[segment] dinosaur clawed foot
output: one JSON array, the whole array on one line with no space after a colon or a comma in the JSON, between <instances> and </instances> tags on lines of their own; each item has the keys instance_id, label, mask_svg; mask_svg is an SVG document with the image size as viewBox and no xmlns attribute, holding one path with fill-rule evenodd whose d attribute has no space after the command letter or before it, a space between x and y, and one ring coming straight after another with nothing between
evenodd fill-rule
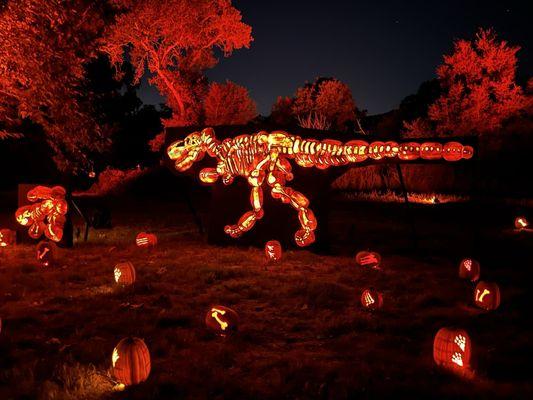
<instances>
[{"instance_id":1,"label":"dinosaur clawed foot","mask_svg":"<svg viewBox=\"0 0 533 400\"><path fill-rule=\"evenodd\" d=\"M314 231L308 228L298 230L295 234L295 240L297 245L301 247L304 247L309 245L315 241L315 236Z\"/></svg>"},{"instance_id":2,"label":"dinosaur clawed foot","mask_svg":"<svg viewBox=\"0 0 533 400\"><path fill-rule=\"evenodd\" d=\"M226 225L224 228L225 233L232 237L233 238L237 238L243 235L243 231L239 225Z\"/></svg>"}]
</instances>

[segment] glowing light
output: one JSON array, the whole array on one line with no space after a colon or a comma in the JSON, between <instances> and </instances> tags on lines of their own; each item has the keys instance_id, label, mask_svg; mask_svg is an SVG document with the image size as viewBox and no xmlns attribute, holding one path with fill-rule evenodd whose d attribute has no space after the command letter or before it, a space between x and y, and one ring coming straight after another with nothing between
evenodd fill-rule
<instances>
[{"instance_id":1,"label":"glowing light","mask_svg":"<svg viewBox=\"0 0 533 400\"><path fill-rule=\"evenodd\" d=\"M463 367L464 366L462 357L461 353L457 352L456 352L452 354L451 361L457 365L461 367Z\"/></svg>"},{"instance_id":2,"label":"glowing light","mask_svg":"<svg viewBox=\"0 0 533 400\"><path fill-rule=\"evenodd\" d=\"M290 159L303 168L315 167L320 169L360 162L368 158L376 160L395 157L404 160L413 160L419 157L452 161L471 158L473 154L473 149L456 142L449 142L444 145L429 143L420 144L415 142L400 144L393 142L378 142L368 143L359 139L345 143L329 139L322 140L306 139L279 130L269 133L263 131L252 135L241 135L221 142L216 139L213 129L207 128L200 132L194 132L184 139L174 142L167 149L168 157L175 162L175 168L182 172L188 169L196 162L202 159L206 153L217 160L217 168L204 168L199 174L200 180L205 183L215 183L220 177L224 184L231 184L236 176L244 177L252 188L250 201L252 210L247 212L233 225L227 225L223 230L230 236L236 238L253 228L256 222L263 217L263 187L265 183L270 187L271 195L282 202L291 205L297 212L301 228L295 233L295 241L300 246L307 246L314 242L317 223L314 213L308 208L310 202L305 196L286 185L293 177Z\"/></svg>"},{"instance_id":3,"label":"glowing light","mask_svg":"<svg viewBox=\"0 0 533 400\"><path fill-rule=\"evenodd\" d=\"M226 312L224 310L220 310L215 308L212 308L211 312L211 316L217 321L220 326L221 329L225 331L228 326L228 323L224 321L219 318L219 314L224 315Z\"/></svg>"},{"instance_id":4,"label":"glowing light","mask_svg":"<svg viewBox=\"0 0 533 400\"><path fill-rule=\"evenodd\" d=\"M115 267L114 272L115 281L118 283L122 274L121 270L119 269L121 268L116 268Z\"/></svg>"},{"instance_id":5,"label":"glowing light","mask_svg":"<svg viewBox=\"0 0 533 400\"><path fill-rule=\"evenodd\" d=\"M364 293L364 305L367 306L371 305L371 304L375 303L374 299L373 298L368 291Z\"/></svg>"},{"instance_id":6,"label":"glowing light","mask_svg":"<svg viewBox=\"0 0 533 400\"><path fill-rule=\"evenodd\" d=\"M360 259L360 263L363 265L367 265L379 262L375 255L371 253L371 254L365 256Z\"/></svg>"},{"instance_id":7,"label":"glowing light","mask_svg":"<svg viewBox=\"0 0 533 400\"><path fill-rule=\"evenodd\" d=\"M528 220L524 217L517 217L515 220L515 228L519 230L527 228L529 225L529 224Z\"/></svg>"},{"instance_id":8,"label":"glowing light","mask_svg":"<svg viewBox=\"0 0 533 400\"><path fill-rule=\"evenodd\" d=\"M466 343L466 338L462 335L457 335L454 340L454 343L460 347L463 352L464 352Z\"/></svg>"},{"instance_id":9,"label":"glowing light","mask_svg":"<svg viewBox=\"0 0 533 400\"><path fill-rule=\"evenodd\" d=\"M480 290L478 289L476 289L476 300L480 302L483 302L483 298L487 295L491 293L490 292L488 289L484 289L481 295L480 294Z\"/></svg>"},{"instance_id":10,"label":"glowing light","mask_svg":"<svg viewBox=\"0 0 533 400\"><path fill-rule=\"evenodd\" d=\"M468 259L467 258L464 262L464 264L465 268L469 271L471 271L472 265L472 260Z\"/></svg>"},{"instance_id":11,"label":"glowing light","mask_svg":"<svg viewBox=\"0 0 533 400\"><path fill-rule=\"evenodd\" d=\"M116 348L114 348L112 355L112 366L115 367L116 363L120 357L119 354L118 349Z\"/></svg>"}]
</instances>

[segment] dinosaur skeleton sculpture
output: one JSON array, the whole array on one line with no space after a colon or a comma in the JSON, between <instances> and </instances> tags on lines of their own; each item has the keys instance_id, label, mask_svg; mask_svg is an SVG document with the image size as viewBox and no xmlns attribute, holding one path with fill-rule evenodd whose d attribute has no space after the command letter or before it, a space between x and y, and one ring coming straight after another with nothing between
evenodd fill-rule
<instances>
[{"instance_id":1,"label":"dinosaur skeleton sculpture","mask_svg":"<svg viewBox=\"0 0 533 400\"><path fill-rule=\"evenodd\" d=\"M293 159L301 167L315 167L320 169L360 162L370 159L377 160L396 157L401 160L414 160L420 158L429 160L442 159L452 161L472 158L473 148L456 142L440 143L431 142L421 143L411 142L399 144L395 142L382 142L378 141L370 143L360 140L355 140L345 143L328 139L320 141L313 139L305 139L280 130L269 133L262 131L252 135L243 135L219 141L215 137L214 130L208 127L200 132L192 133L183 140L176 141L167 148L168 157L175 162L175 168L179 171L184 171L203 158L206 153L217 160L217 168L203 168L198 175L203 183L215 183L220 176L224 184L230 185L236 176L245 177L252 188L250 199L252 210L245 213L235 225L227 225L224 229L226 233L235 238L250 230L254 226L255 222L263 217L263 191L262 187L265 182L270 188L273 197L289 204L297 210L301 228L295 234L295 241L300 246L306 246L314 242L317 222L313 212L308 208L310 202L303 194L287 186L285 182L293 180L292 168L289 160Z\"/></svg>"}]
</instances>

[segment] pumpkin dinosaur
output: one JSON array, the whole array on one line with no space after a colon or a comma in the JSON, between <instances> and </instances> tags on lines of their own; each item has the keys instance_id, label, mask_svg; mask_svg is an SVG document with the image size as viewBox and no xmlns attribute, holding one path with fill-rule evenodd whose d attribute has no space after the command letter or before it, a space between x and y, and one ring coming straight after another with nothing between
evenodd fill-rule
<instances>
[{"instance_id":1,"label":"pumpkin dinosaur","mask_svg":"<svg viewBox=\"0 0 533 400\"><path fill-rule=\"evenodd\" d=\"M418 143L414 142L401 143L376 141L371 143L360 140L353 140L346 143L328 139L324 140L306 139L281 131L268 132L263 131L250 135L244 135L217 141L213 128L207 128L199 132L190 133L185 139L173 142L167 149L168 157L175 162L175 168L179 171L184 171L203 158L206 153L217 160L217 168L203 168L198 175L203 183L215 183L220 177L225 185L230 185L236 176L245 177L252 188L250 199L252 210L245 212L235 225L227 225L224 229L226 233L235 238L250 230L258 220L263 217L263 186L265 182L271 189L272 196L296 208L301 227L295 234L295 241L301 247L314 243L317 221L305 195L287 186L285 182L293 180L292 168L289 160L294 160L299 166L323 169L333 166L338 166L361 162L370 159L377 160L396 157L401 160L414 160L420 158L428 160L443 159L447 161L455 161L472 158L474 148L455 142L448 142L444 144L433 142Z\"/></svg>"}]
</instances>

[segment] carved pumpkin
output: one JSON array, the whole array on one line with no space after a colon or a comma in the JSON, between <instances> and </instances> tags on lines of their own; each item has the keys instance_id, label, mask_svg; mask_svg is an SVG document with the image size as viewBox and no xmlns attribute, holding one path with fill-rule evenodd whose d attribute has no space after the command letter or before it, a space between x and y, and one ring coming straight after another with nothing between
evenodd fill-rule
<instances>
[{"instance_id":1,"label":"carved pumpkin","mask_svg":"<svg viewBox=\"0 0 533 400\"><path fill-rule=\"evenodd\" d=\"M361 298L361 303L363 307L372 310L378 309L382 307L383 303L383 298L381 293L376 291L372 289L367 289L362 292Z\"/></svg>"},{"instance_id":2,"label":"carved pumpkin","mask_svg":"<svg viewBox=\"0 0 533 400\"><path fill-rule=\"evenodd\" d=\"M442 154L443 158L447 161L458 161L462 159L463 157L463 152L464 148L462 144L458 142L448 142L444 145Z\"/></svg>"},{"instance_id":3,"label":"carved pumpkin","mask_svg":"<svg viewBox=\"0 0 533 400\"><path fill-rule=\"evenodd\" d=\"M125 285L131 285L135 282L136 278L136 272L134 267L131 262L121 262L116 265L114 269L114 276L116 284Z\"/></svg>"},{"instance_id":4,"label":"carved pumpkin","mask_svg":"<svg viewBox=\"0 0 533 400\"><path fill-rule=\"evenodd\" d=\"M434 142L425 142L421 144L420 149L421 147L420 155L422 159L429 160L436 160L441 158L442 156L442 150L443 148L442 144Z\"/></svg>"},{"instance_id":5,"label":"carved pumpkin","mask_svg":"<svg viewBox=\"0 0 533 400\"><path fill-rule=\"evenodd\" d=\"M497 309L500 303L500 293L498 285L496 283L492 283L481 281L475 286L474 292L474 301L477 306L483 309L488 310L493 310Z\"/></svg>"},{"instance_id":6,"label":"carved pumpkin","mask_svg":"<svg viewBox=\"0 0 533 400\"><path fill-rule=\"evenodd\" d=\"M356 258L356 262L358 265L375 269L379 269L381 262L381 257L378 253L374 252L366 251L361 251L357 253Z\"/></svg>"},{"instance_id":7,"label":"carved pumpkin","mask_svg":"<svg viewBox=\"0 0 533 400\"><path fill-rule=\"evenodd\" d=\"M459 265L459 277L464 279L468 279L473 282L478 281L480 274L480 265L477 261L470 258L466 258L461 261Z\"/></svg>"},{"instance_id":8,"label":"carved pumpkin","mask_svg":"<svg viewBox=\"0 0 533 400\"><path fill-rule=\"evenodd\" d=\"M400 145L398 156L399 159L404 160L414 160L419 158L420 156L420 144L416 142L408 142Z\"/></svg>"},{"instance_id":9,"label":"carved pumpkin","mask_svg":"<svg viewBox=\"0 0 533 400\"><path fill-rule=\"evenodd\" d=\"M471 346L471 341L467 332L461 329L449 328L441 328L437 333L434 339L433 350L433 354L434 360L437 365L460 375L465 375L470 372Z\"/></svg>"},{"instance_id":10,"label":"carved pumpkin","mask_svg":"<svg viewBox=\"0 0 533 400\"><path fill-rule=\"evenodd\" d=\"M205 318L205 322L208 328L212 331L220 335L224 336L238 329L239 320L239 316L235 311L230 308L223 306L217 305L213 305L208 311Z\"/></svg>"},{"instance_id":11,"label":"carved pumpkin","mask_svg":"<svg viewBox=\"0 0 533 400\"><path fill-rule=\"evenodd\" d=\"M528 221L525 217L521 216L515 219L514 224L515 228L519 230L525 229L529 226L529 222Z\"/></svg>"},{"instance_id":12,"label":"carved pumpkin","mask_svg":"<svg viewBox=\"0 0 533 400\"><path fill-rule=\"evenodd\" d=\"M157 244L157 236L154 234L143 232L142 232L137 235L136 240L136 244L138 247L145 248L155 247Z\"/></svg>"},{"instance_id":13,"label":"carved pumpkin","mask_svg":"<svg viewBox=\"0 0 533 400\"><path fill-rule=\"evenodd\" d=\"M37 259L41 266L46 267L53 266L55 261L57 248L55 244L51 242L47 241L40 241L36 247L36 251Z\"/></svg>"},{"instance_id":14,"label":"carved pumpkin","mask_svg":"<svg viewBox=\"0 0 533 400\"><path fill-rule=\"evenodd\" d=\"M129 385L141 383L148 378L151 368L151 363L149 351L143 340L138 338L130 337L121 340L113 350L112 359L112 368L113 376L121 383L125 385Z\"/></svg>"},{"instance_id":15,"label":"carved pumpkin","mask_svg":"<svg viewBox=\"0 0 533 400\"><path fill-rule=\"evenodd\" d=\"M280 242L275 240L270 240L272 241L268 241L265 245L265 255L268 261L279 261L282 257L282 248Z\"/></svg>"},{"instance_id":16,"label":"carved pumpkin","mask_svg":"<svg viewBox=\"0 0 533 400\"><path fill-rule=\"evenodd\" d=\"M16 234L14 231L7 229L4 229L0 230L0 248L3 247L9 247L14 245L16 241Z\"/></svg>"}]
</instances>

